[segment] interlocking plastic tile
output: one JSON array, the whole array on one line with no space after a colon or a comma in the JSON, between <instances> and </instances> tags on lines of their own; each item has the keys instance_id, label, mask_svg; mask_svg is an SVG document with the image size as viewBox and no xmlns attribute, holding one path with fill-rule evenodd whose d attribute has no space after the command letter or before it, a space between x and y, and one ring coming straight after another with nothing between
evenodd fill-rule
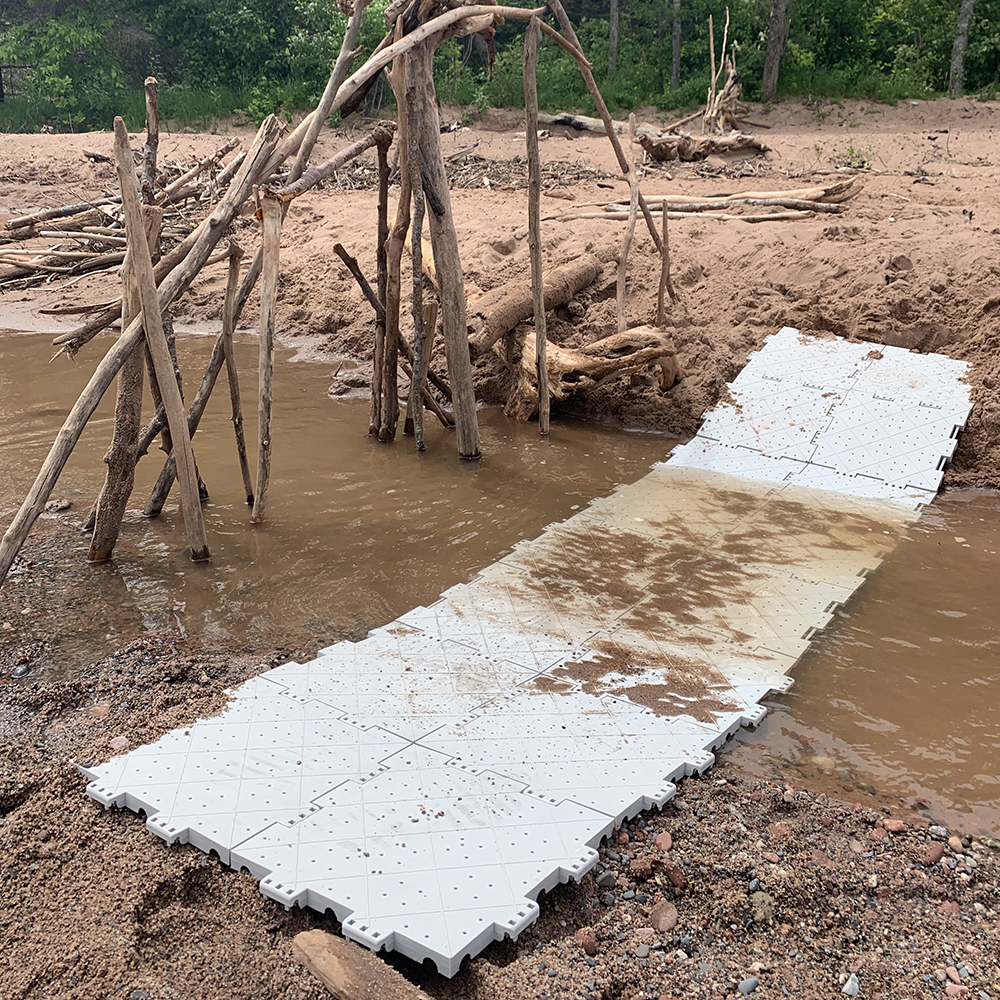
<instances>
[{"instance_id":1,"label":"interlocking plastic tile","mask_svg":"<svg viewBox=\"0 0 1000 1000\"><path fill-rule=\"evenodd\" d=\"M624 818L669 801L680 778L711 766L714 751L740 727L760 722L765 694L789 689L791 668L831 618L893 547L918 506L931 500L969 409L964 363L875 345L806 337L786 327L755 353L697 436L637 483L621 486L562 524L553 525L430 606L415 608L357 643L335 643L308 663L287 663L237 688L226 711L87 771L95 800L146 812L149 831L171 842L188 842L256 875L265 895L283 904L333 910L347 935L373 949L396 949L420 962L429 957L446 976L495 939L517 935L538 916L537 894L590 869L599 840Z\"/></svg>"}]
</instances>

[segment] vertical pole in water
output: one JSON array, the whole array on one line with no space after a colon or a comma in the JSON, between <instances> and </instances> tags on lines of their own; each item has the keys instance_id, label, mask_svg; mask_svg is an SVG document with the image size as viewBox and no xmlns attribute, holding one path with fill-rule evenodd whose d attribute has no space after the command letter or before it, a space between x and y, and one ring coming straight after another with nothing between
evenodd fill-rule
<instances>
[{"instance_id":1,"label":"vertical pole in water","mask_svg":"<svg viewBox=\"0 0 1000 1000\"><path fill-rule=\"evenodd\" d=\"M121 188L127 235L133 248L133 262L139 290L146 341L159 383L176 456L183 517L193 561L209 559L192 448L185 412L163 328L151 258L145 241L139 195L139 186L134 169L127 131L123 120L117 116L114 121L116 166Z\"/></svg>"},{"instance_id":2,"label":"vertical pole in water","mask_svg":"<svg viewBox=\"0 0 1000 1000\"><path fill-rule=\"evenodd\" d=\"M233 343L233 336L235 324L235 298L239 285L240 263L244 253L235 241L231 241L228 265L227 283L223 312L222 337L231 399L232 417L247 505L254 505L254 489L249 468L243 425L243 418L239 383Z\"/></svg>"},{"instance_id":3,"label":"vertical pole in water","mask_svg":"<svg viewBox=\"0 0 1000 1000\"><path fill-rule=\"evenodd\" d=\"M421 159L421 174L429 211L427 217L437 276L445 349L455 411L457 446L460 458L475 460L481 457L479 431L466 318L466 295L448 182L440 142L440 122L432 73L434 49L440 39L433 37L415 46L406 56L407 86L412 86L414 118L407 122L407 129L417 130Z\"/></svg>"},{"instance_id":4,"label":"vertical pole in water","mask_svg":"<svg viewBox=\"0 0 1000 1000\"><path fill-rule=\"evenodd\" d=\"M540 28L537 16L531 16L524 41L523 74L526 114L526 130L528 169L528 232L534 318L536 337L536 364L539 424L540 435L548 435L550 427L550 398L547 365L547 334L541 249L540 198L540 160L538 134L537 59Z\"/></svg>"},{"instance_id":5,"label":"vertical pole in water","mask_svg":"<svg viewBox=\"0 0 1000 1000\"><path fill-rule=\"evenodd\" d=\"M380 143L377 148L379 178L378 195L378 213L376 259L377 263L377 297L385 311L387 290L387 252L386 243L388 239L388 189L390 172L388 162L388 148ZM382 374L385 353L386 323L384 315L381 319L377 317L373 355L373 367L369 435L378 437L382 422Z\"/></svg>"},{"instance_id":6,"label":"vertical pole in water","mask_svg":"<svg viewBox=\"0 0 1000 1000\"><path fill-rule=\"evenodd\" d=\"M282 215L282 203L279 197L265 189L258 192L263 224L263 247L259 351L258 456L257 485L251 521L258 524L264 520L272 452L271 425L273 392L274 342L279 269L279 255Z\"/></svg>"}]
</instances>

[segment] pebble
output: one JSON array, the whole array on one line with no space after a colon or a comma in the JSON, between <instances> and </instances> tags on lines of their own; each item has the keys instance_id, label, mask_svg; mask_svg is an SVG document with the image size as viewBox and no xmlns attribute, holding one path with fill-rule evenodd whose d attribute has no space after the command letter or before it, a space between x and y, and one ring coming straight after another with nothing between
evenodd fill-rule
<instances>
[{"instance_id":1,"label":"pebble","mask_svg":"<svg viewBox=\"0 0 1000 1000\"><path fill-rule=\"evenodd\" d=\"M757 988L759 984L758 978L754 977L748 977L740 982L738 986L738 992L743 995L748 995L754 992Z\"/></svg>"},{"instance_id":2,"label":"pebble","mask_svg":"<svg viewBox=\"0 0 1000 1000\"><path fill-rule=\"evenodd\" d=\"M123 736L117 736L109 741L110 748L115 751L124 751L129 745L129 741L127 737Z\"/></svg>"},{"instance_id":3,"label":"pebble","mask_svg":"<svg viewBox=\"0 0 1000 1000\"><path fill-rule=\"evenodd\" d=\"M953 983L960 984L961 982L961 977L957 969L953 966L949 966L945 968L946 975Z\"/></svg>"},{"instance_id":4,"label":"pebble","mask_svg":"<svg viewBox=\"0 0 1000 1000\"><path fill-rule=\"evenodd\" d=\"M596 880L597 885L602 888L610 888L615 886L616 882L616 877L614 873L609 871L605 871L598 876Z\"/></svg>"},{"instance_id":5,"label":"pebble","mask_svg":"<svg viewBox=\"0 0 1000 1000\"><path fill-rule=\"evenodd\" d=\"M907 831L907 824L901 820L890 818L883 819L883 828L890 833L902 833Z\"/></svg>"},{"instance_id":6,"label":"pebble","mask_svg":"<svg viewBox=\"0 0 1000 1000\"><path fill-rule=\"evenodd\" d=\"M857 975L852 972L845 983L841 990L842 994L854 997L859 995L860 989L860 984Z\"/></svg>"},{"instance_id":7,"label":"pebble","mask_svg":"<svg viewBox=\"0 0 1000 1000\"><path fill-rule=\"evenodd\" d=\"M16 666L12 671L11 675L13 679L17 680L22 679L27 676L30 671L30 665L26 663L23 663Z\"/></svg>"},{"instance_id":8,"label":"pebble","mask_svg":"<svg viewBox=\"0 0 1000 1000\"><path fill-rule=\"evenodd\" d=\"M647 856L640 856L635 858L630 862L629 869L632 876L640 880L645 880L651 877L653 870L653 864L652 859Z\"/></svg>"},{"instance_id":9,"label":"pebble","mask_svg":"<svg viewBox=\"0 0 1000 1000\"><path fill-rule=\"evenodd\" d=\"M648 944L641 944L636 948L635 953L636 957L641 958L647 958L650 952L650 948Z\"/></svg>"},{"instance_id":10,"label":"pebble","mask_svg":"<svg viewBox=\"0 0 1000 1000\"><path fill-rule=\"evenodd\" d=\"M868 836L870 840L876 843L880 843L884 841L888 835L887 831L882 827L875 827L869 832Z\"/></svg>"},{"instance_id":11,"label":"pebble","mask_svg":"<svg viewBox=\"0 0 1000 1000\"><path fill-rule=\"evenodd\" d=\"M921 859L921 863L927 866L933 865L939 862L944 855L945 851L944 844L937 842L933 842L928 844L924 853Z\"/></svg>"},{"instance_id":12,"label":"pebble","mask_svg":"<svg viewBox=\"0 0 1000 1000\"><path fill-rule=\"evenodd\" d=\"M664 867L665 873L673 886L682 890L687 887L687 879L680 865L672 862L667 862Z\"/></svg>"},{"instance_id":13,"label":"pebble","mask_svg":"<svg viewBox=\"0 0 1000 1000\"><path fill-rule=\"evenodd\" d=\"M674 929L678 922L679 916L676 906L672 903L664 901L655 904L650 913L649 922L651 927L659 933L664 934Z\"/></svg>"},{"instance_id":14,"label":"pebble","mask_svg":"<svg viewBox=\"0 0 1000 1000\"><path fill-rule=\"evenodd\" d=\"M961 906L955 901L947 900L941 902L938 907L939 911L943 914L950 915L957 915L961 913Z\"/></svg>"},{"instance_id":15,"label":"pebble","mask_svg":"<svg viewBox=\"0 0 1000 1000\"><path fill-rule=\"evenodd\" d=\"M615 904L615 897L614 893L609 891L605 893L601 896L601 901L604 905L609 907Z\"/></svg>"},{"instance_id":16,"label":"pebble","mask_svg":"<svg viewBox=\"0 0 1000 1000\"><path fill-rule=\"evenodd\" d=\"M859 841L855 839L850 841L849 847L851 851L855 853L860 854L864 851L864 845Z\"/></svg>"},{"instance_id":17,"label":"pebble","mask_svg":"<svg viewBox=\"0 0 1000 1000\"><path fill-rule=\"evenodd\" d=\"M931 825L928 829L929 834L933 837L944 840L948 835L947 830L945 827L938 825Z\"/></svg>"},{"instance_id":18,"label":"pebble","mask_svg":"<svg viewBox=\"0 0 1000 1000\"><path fill-rule=\"evenodd\" d=\"M612 860L617 862L621 861L621 856L615 851L609 848L605 852L608 858Z\"/></svg>"},{"instance_id":19,"label":"pebble","mask_svg":"<svg viewBox=\"0 0 1000 1000\"><path fill-rule=\"evenodd\" d=\"M590 927L585 927L578 930L575 935L575 941L583 950L587 956L591 956L595 954L597 949L597 940L595 931Z\"/></svg>"},{"instance_id":20,"label":"pebble","mask_svg":"<svg viewBox=\"0 0 1000 1000\"><path fill-rule=\"evenodd\" d=\"M654 842L655 846L660 850L666 852L671 850L672 846L672 834L668 831L662 831L656 838Z\"/></svg>"},{"instance_id":21,"label":"pebble","mask_svg":"<svg viewBox=\"0 0 1000 1000\"><path fill-rule=\"evenodd\" d=\"M945 995L953 997L961 996L968 993L968 986L950 983L945 988Z\"/></svg>"},{"instance_id":22,"label":"pebble","mask_svg":"<svg viewBox=\"0 0 1000 1000\"><path fill-rule=\"evenodd\" d=\"M961 853L963 849L962 840L958 837L954 835L948 838L948 845L955 853Z\"/></svg>"}]
</instances>

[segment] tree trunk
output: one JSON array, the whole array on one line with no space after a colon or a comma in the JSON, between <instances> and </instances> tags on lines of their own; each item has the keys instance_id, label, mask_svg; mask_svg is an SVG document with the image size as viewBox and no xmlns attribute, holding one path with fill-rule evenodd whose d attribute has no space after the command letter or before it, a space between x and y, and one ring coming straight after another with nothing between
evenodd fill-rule
<instances>
[{"instance_id":1,"label":"tree trunk","mask_svg":"<svg viewBox=\"0 0 1000 1000\"><path fill-rule=\"evenodd\" d=\"M976 0L962 0L957 21L949 78L948 92L950 96L955 96L963 89L964 83L965 58L969 37L970 24L974 9Z\"/></svg>"},{"instance_id":2,"label":"tree trunk","mask_svg":"<svg viewBox=\"0 0 1000 1000\"><path fill-rule=\"evenodd\" d=\"M610 0L609 17L609 78L613 78L617 72L618 60L620 18L619 11L619 0Z\"/></svg>"},{"instance_id":3,"label":"tree trunk","mask_svg":"<svg viewBox=\"0 0 1000 1000\"><path fill-rule=\"evenodd\" d=\"M681 36L681 0L673 0L673 22L671 84L672 91L678 89L680 85Z\"/></svg>"},{"instance_id":4,"label":"tree trunk","mask_svg":"<svg viewBox=\"0 0 1000 1000\"><path fill-rule=\"evenodd\" d=\"M145 345L139 343L119 373L114 426L112 441L105 458L108 468L105 483L94 510L94 526L88 562L104 562L110 560L118 538L123 515L133 488L142 408ZM122 269L123 292L122 325L124 330L141 312L138 287L133 274L132 255L129 251ZM162 209L146 207L142 209L148 247L152 250L159 238Z\"/></svg>"},{"instance_id":5,"label":"tree trunk","mask_svg":"<svg viewBox=\"0 0 1000 1000\"><path fill-rule=\"evenodd\" d=\"M422 170L428 206L428 222L437 276L446 356L455 412L457 444L459 457L472 460L480 457L480 441L469 346L467 334L465 288L447 178L440 146L440 124L432 73L435 38L415 47L407 57L407 85L413 88L413 107L419 119L407 121L407 128L419 130L419 145L422 156Z\"/></svg>"},{"instance_id":6,"label":"tree trunk","mask_svg":"<svg viewBox=\"0 0 1000 1000\"><path fill-rule=\"evenodd\" d=\"M790 21L786 13L788 0L772 0L768 34L768 41L762 80L761 101L766 103L774 99L778 79L780 60L784 52L788 36Z\"/></svg>"}]
</instances>

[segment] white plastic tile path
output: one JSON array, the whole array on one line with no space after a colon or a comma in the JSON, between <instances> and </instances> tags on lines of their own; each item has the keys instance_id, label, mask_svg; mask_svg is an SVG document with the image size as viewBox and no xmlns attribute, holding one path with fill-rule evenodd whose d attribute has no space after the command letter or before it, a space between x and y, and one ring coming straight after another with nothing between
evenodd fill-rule
<instances>
[{"instance_id":1,"label":"white plastic tile path","mask_svg":"<svg viewBox=\"0 0 1000 1000\"><path fill-rule=\"evenodd\" d=\"M592 868L600 840L625 818L671 799L678 779L711 766L714 750L740 727L761 721L763 696L790 686L789 672L811 641L895 544L901 531L934 496L970 408L962 361L832 338L809 339L788 328L769 338L730 386L730 397L707 415L700 434L645 476L525 543L429 608L417 608L358 643L338 643L307 664L288 663L240 686L224 714L169 733L157 742L87 771L92 799L146 813L148 830L170 842L190 843L256 875L265 894L284 904L333 910L347 936L374 949L396 949L418 961L430 958L446 976L492 941L516 935L538 916L537 894Z\"/></svg>"}]
</instances>

